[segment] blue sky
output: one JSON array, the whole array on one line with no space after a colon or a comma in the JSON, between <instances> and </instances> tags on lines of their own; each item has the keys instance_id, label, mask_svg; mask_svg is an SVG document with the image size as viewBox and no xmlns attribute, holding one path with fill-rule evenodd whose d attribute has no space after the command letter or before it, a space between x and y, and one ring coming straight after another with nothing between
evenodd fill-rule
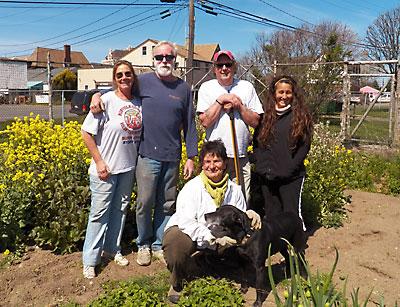
<instances>
[{"instance_id":1,"label":"blue sky","mask_svg":"<svg viewBox=\"0 0 400 307\"><path fill-rule=\"evenodd\" d=\"M37 46L59 49L65 44L70 44L73 51L82 51L91 62L99 62L105 57L109 49L123 49L130 45L135 46L148 38L171 40L179 44L184 44L188 29L188 9L177 6L170 6L157 0L69 0L78 3L73 5L57 5L63 0L52 0L53 4L21 3L8 3L0 0L0 56L30 54ZM399 6L399 0L350 0L327 0L323 1L311 0L296 1L282 0L214 0L214 2L298 28L304 21L315 24L325 21L339 22L347 25L363 39L367 28L381 13ZM219 43L222 49L230 49L237 55L246 53L255 42L256 33L274 31L274 27L253 23L224 15L226 12L220 10L217 16L208 14L196 8L195 43ZM85 4L84 2L125 4L125 6L105 6ZM160 12L169 8L173 15L160 20ZM177 4L186 5L189 0L176 0ZM217 5L208 3L217 11ZM146 6L138 6L138 4L151 4Z\"/></svg>"}]
</instances>

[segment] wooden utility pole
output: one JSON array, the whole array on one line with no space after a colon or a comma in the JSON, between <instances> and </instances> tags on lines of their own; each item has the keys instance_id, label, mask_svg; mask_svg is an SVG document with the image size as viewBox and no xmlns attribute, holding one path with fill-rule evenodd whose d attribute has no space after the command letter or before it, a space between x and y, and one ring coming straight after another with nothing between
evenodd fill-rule
<instances>
[{"instance_id":1,"label":"wooden utility pole","mask_svg":"<svg viewBox=\"0 0 400 307\"><path fill-rule=\"evenodd\" d=\"M51 74L51 70L50 57L50 53L48 50L47 57L47 72L48 90L48 97L49 115L49 121L53 120L53 112L52 97L52 93Z\"/></svg>"},{"instance_id":2,"label":"wooden utility pole","mask_svg":"<svg viewBox=\"0 0 400 307\"><path fill-rule=\"evenodd\" d=\"M192 87L193 83L193 66L194 44L194 33L195 21L194 4L194 0L189 0L189 30L187 42L187 47L188 51L186 65L186 80L188 84Z\"/></svg>"},{"instance_id":3,"label":"wooden utility pole","mask_svg":"<svg viewBox=\"0 0 400 307\"><path fill-rule=\"evenodd\" d=\"M394 123L394 137L393 144L394 146L399 148L400 146L400 59L397 65L396 86L396 91L394 103L394 110L395 110L394 114L395 118Z\"/></svg>"}]
</instances>

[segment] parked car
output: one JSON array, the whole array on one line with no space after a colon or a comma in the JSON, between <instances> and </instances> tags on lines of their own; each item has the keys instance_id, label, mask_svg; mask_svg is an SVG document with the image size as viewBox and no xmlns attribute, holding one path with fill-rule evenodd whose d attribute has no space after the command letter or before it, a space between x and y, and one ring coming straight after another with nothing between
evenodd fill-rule
<instances>
[{"instance_id":1,"label":"parked car","mask_svg":"<svg viewBox=\"0 0 400 307\"><path fill-rule=\"evenodd\" d=\"M88 113L89 111L90 103L92 96L96 93L100 91L98 90L90 90L88 91L83 91L74 93L72 97L71 103L71 107L69 112L72 113L79 115L83 115Z\"/></svg>"}]
</instances>

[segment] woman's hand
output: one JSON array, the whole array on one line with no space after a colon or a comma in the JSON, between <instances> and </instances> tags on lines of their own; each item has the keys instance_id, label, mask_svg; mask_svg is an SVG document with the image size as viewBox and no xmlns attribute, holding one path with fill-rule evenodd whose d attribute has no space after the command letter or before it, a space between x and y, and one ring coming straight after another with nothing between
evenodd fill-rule
<instances>
[{"instance_id":1,"label":"woman's hand","mask_svg":"<svg viewBox=\"0 0 400 307\"><path fill-rule=\"evenodd\" d=\"M110 170L108 166L105 162L104 160L99 160L96 164L96 169L97 171L99 179L105 181L109 178L110 174Z\"/></svg>"},{"instance_id":2,"label":"woman's hand","mask_svg":"<svg viewBox=\"0 0 400 307\"><path fill-rule=\"evenodd\" d=\"M96 93L92 96L90 106L90 111L94 114L100 113L101 112L105 110L105 108L104 104L101 99L101 93Z\"/></svg>"},{"instance_id":3,"label":"woman's hand","mask_svg":"<svg viewBox=\"0 0 400 307\"><path fill-rule=\"evenodd\" d=\"M261 219L258 213L257 213L253 210L248 210L247 209L246 214L249 218L251 221L251 227L257 230L258 229L260 229L262 225L261 220Z\"/></svg>"}]
</instances>

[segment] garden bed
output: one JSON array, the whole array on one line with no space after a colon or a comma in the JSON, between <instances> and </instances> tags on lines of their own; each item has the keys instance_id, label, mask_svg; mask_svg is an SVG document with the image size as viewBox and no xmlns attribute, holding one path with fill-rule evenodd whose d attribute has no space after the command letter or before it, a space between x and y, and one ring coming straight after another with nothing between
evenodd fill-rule
<instances>
[{"instance_id":1,"label":"garden bed","mask_svg":"<svg viewBox=\"0 0 400 307\"><path fill-rule=\"evenodd\" d=\"M334 279L340 290L344 283L344 279L348 277L347 290L348 297L353 288L360 287L360 297L365 298L372 289L371 302L379 303L383 294L387 306L393 306L396 300L400 303L400 285L398 281L400 274L400 205L400 198L386 195L355 191L350 191L353 200L351 204L345 207L349 210L349 220L340 229L330 229L320 228L309 238L306 256L314 273L317 269L321 272L327 272L331 269L335 256L334 245L339 250L339 260ZM165 270L165 266L160 262L153 263L148 267L141 267L135 264L135 254L129 254L130 265L124 269L111 262L104 267L100 275L93 281L84 280L82 276L81 253L76 253L60 256L47 251L37 249L29 252L22 262L0 270L0 297L1 305L10 306L33 306L56 305L69 302L84 304L89 302L103 292L101 285L110 280L126 280L133 277L159 273ZM246 294L247 306L251 304L256 296L253 288ZM264 306L271 305L274 297L270 294Z\"/></svg>"}]
</instances>

